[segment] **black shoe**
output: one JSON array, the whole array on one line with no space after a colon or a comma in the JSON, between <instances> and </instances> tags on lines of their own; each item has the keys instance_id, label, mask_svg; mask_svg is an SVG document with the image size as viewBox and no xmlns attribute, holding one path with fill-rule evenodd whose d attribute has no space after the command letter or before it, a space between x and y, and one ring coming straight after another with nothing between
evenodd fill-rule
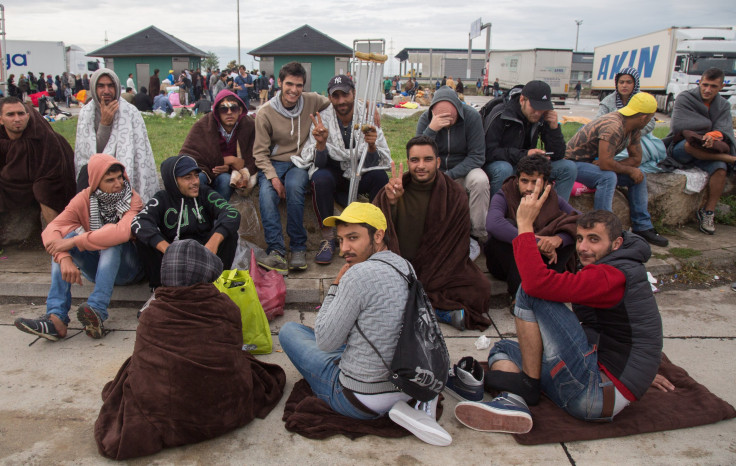
<instances>
[{"instance_id":1,"label":"black shoe","mask_svg":"<svg viewBox=\"0 0 736 466\"><path fill-rule=\"evenodd\" d=\"M664 247L668 246L669 242L668 239L658 234L658 233L653 227L652 229L640 231L633 231L631 232L642 237L649 243L657 246Z\"/></svg>"},{"instance_id":2,"label":"black shoe","mask_svg":"<svg viewBox=\"0 0 736 466\"><path fill-rule=\"evenodd\" d=\"M51 341L56 341L61 338L58 333L53 323L47 315L35 319L17 318L13 324L21 331L45 338Z\"/></svg>"}]
</instances>

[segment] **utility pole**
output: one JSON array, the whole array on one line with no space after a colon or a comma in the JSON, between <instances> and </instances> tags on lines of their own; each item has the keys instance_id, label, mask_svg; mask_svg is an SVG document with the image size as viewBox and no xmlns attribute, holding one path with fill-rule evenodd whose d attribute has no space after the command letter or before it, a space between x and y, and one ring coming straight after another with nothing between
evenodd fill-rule
<instances>
[{"instance_id":1,"label":"utility pole","mask_svg":"<svg viewBox=\"0 0 736 466\"><path fill-rule=\"evenodd\" d=\"M578 49L578 45L579 31L580 26L583 22L583 20L575 20L575 22L577 26L576 39L575 50L577 53Z\"/></svg>"},{"instance_id":2,"label":"utility pole","mask_svg":"<svg viewBox=\"0 0 736 466\"><path fill-rule=\"evenodd\" d=\"M0 54L0 85L3 89L4 95L8 95L7 93L6 62L5 58L8 54L6 43L5 16L5 10L4 5L0 4L0 36L2 41L1 44L2 51Z\"/></svg>"},{"instance_id":3,"label":"utility pole","mask_svg":"<svg viewBox=\"0 0 736 466\"><path fill-rule=\"evenodd\" d=\"M237 0L237 33L238 37L237 41L238 45L238 65L242 64L241 63L241 51L240 30L240 21L239 4L239 0Z\"/></svg>"}]
</instances>

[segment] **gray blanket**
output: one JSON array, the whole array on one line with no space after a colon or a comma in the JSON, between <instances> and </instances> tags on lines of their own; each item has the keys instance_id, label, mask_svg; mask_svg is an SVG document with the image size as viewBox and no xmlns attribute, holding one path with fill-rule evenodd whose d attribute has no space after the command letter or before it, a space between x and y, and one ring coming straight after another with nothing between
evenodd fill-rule
<instances>
[{"instance_id":1,"label":"gray blanket","mask_svg":"<svg viewBox=\"0 0 736 466\"><path fill-rule=\"evenodd\" d=\"M676 99L671 121L669 134L663 140L670 154L673 146L673 142L677 134L684 130L691 130L702 135L710 131L720 131L729 145L731 155L736 155L736 139L734 135L731 113L728 101L719 95L712 100L710 107L706 107L702 99L698 87L681 93Z\"/></svg>"}]
</instances>

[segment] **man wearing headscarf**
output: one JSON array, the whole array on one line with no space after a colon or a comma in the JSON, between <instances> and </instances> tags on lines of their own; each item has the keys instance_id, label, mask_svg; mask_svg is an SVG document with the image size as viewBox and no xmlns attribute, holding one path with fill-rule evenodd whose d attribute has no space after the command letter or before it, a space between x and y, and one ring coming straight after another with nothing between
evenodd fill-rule
<instances>
[{"instance_id":1,"label":"man wearing headscarf","mask_svg":"<svg viewBox=\"0 0 736 466\"><path fill-rule=\"evenodd\" d=\"M81 109L78 120L74 160L77 178L77 190L83 189L88 185L86 166L91 156L96 153L105 153L111 155L125 166L132 186L141 196L144 203L159 190L158 176L144 120L135 106L122 99L120 82L116 74L111 69L99 68L91 77L92 100Z\"/></svg>"},{"instance_id":2,"label":"man wearing headscarf","mask_svg":"<svg viewBox=\"0 0 736 466\"><path fill-rule=\"evenodd\" d=\"M118 460L149 455L169 447L191 444L216 437L247 424L256 417L264 419L282 398L286 373L277 365L260 362L242 348L243 342L240 310L227 295L219 292L212 283L221 274L223 267L221 260L196 241L189 239L174 242L164 254L161 269L162 287L156 290L155 298L141 316L137 330L133 354L123 365L113 381L105 386L102 393L103 404L93 430L99 451L103 456Z\"/></svg>"},{"instance_id":3,"label":"man wearing headscarf","mask_svg":"<svg viewBox=\"0 0 736 466\"><path fill-rule=\"evenodd\" d=\"M142 207L140 196L133 190L125 169L114 157L104 154L97 154L91 157L88 167L90 185L75 196L64 210L47 227L42 234L42 239L47 252L52 255L51 287L48 294L46 314L38 319L17 318L14 325L22 331L55 341L66 336L71 304L71 287L74 283L82 285L81 275L94 284L94 289L87 300L78 307L77 318L84 325L86 335L99 340L104 334L103 322L108 318L108 307L114 286L136 283L144 277L134 245L131 240L130 224Z\"/></svg>"}]
</instances>

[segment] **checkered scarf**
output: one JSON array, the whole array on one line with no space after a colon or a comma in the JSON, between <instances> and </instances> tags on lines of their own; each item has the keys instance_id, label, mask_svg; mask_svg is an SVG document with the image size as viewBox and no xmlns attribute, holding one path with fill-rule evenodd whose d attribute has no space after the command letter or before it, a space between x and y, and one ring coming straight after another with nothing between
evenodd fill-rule
<instances>
[{"instance_id":1,"label":"checkered scarf","mask_svg":"<svg viewBox=\"0 0 736 466\"><path fill-rule=\"evenodd\" d=\"M189 286L199 283L212 283L220 276L223 270L223 265L220 259L195 240L191 239L173 241L167 249L162 260L160 276L162 285L167 286Z\"/></svg>"},{"instance_id":2,"label":"checkered scarf","mask_svg":"<svg viewBox=\"0 0 736 466\"><path fill-rule=\"evenodd\" d=\"M615 74L615 84L617 90L618 79L623 75L628 75L632 77L634 81L634 87L631 94L630 98L634 95L638 93L640 89L640 77L638 72L635 68L627 67ZM621 96L616 89L616 109L622 109L625 105L621 99Z\"/></svg>"},{"instance_id":3,"label":"checkered scarf","mask_svg":"<svg viewBox=\"0 0 736 466\"><path fill-rule=\"evenodd\" d=\"M98 188L90 195L90 231L99 230L103 225L110 223L117 223L122 217L131 208L132 189L128 180L125 180L123 190L117 193L106 193Z\"/></svg>"}]
</instances>

